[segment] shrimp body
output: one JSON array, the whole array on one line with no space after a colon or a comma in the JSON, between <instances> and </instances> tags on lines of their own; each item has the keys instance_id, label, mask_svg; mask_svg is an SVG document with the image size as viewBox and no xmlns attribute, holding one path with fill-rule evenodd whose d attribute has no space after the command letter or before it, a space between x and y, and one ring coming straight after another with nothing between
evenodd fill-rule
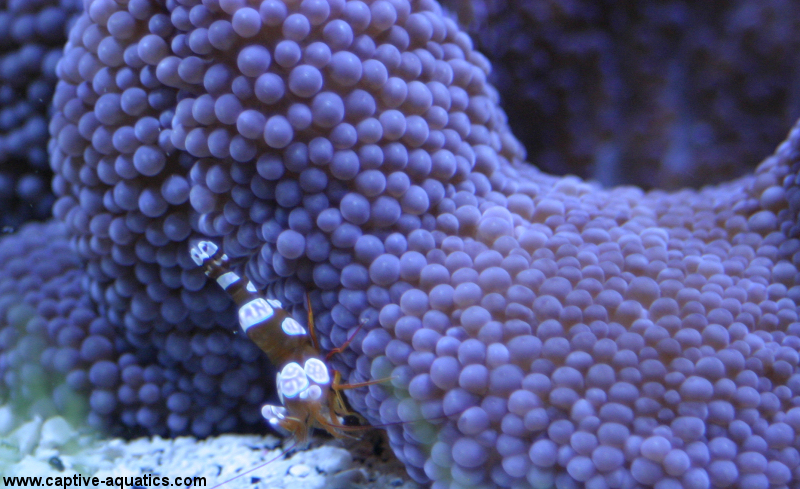
<instances>
[{"instance_id":1,"label":"shrimp body","mask_svg":"<svg viewBox=\"0 0 800 489\"><path fill-rule=\"evenodd\" d=\"M276 299L263 299L251 282L231 270L228 256L212 241L200 241L191 247L190 254L196 264L203 267L206 275L214 280L231 296L238 308L238 320L243 331L268 357L278 369L276 387L283 406L268 405L262 406L262 415L275 427L279 427L293 434L300 443L307 441L310 428L321 427L336 437L343 437L341 419L337 413L346 414L338 390L338 379L332 376L310 332L289 314Z\"/></svg>"}]
</instances>

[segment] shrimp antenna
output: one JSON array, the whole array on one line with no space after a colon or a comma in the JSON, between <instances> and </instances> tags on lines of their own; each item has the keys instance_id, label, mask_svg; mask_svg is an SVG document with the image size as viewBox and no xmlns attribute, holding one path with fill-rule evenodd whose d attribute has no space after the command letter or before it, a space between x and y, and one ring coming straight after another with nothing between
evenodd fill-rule
<instances>
[{"instance_id":1,"label":"shrimp antenna","mask_svg":"<svg viewBox=\"0 0 800 489\"><path fill-rule=\"evenodd\" d=\"M210 488L211 489L216 489L229 483L241 477L259 469L276 461L284 456L298 445L299 441L296 440L294 443L287 448L281 451L281 453L276 456L268 461L251 469L241 473L229 479Z\"/></svg>"},{"instance_id":2,"label":"shrimp antenna","mask_svg":"<svg viewBox=\"0 0 800 489\"><path fill-rule=\"evenodd\" d=\"M359 322L359 323L355 331L346 340L340 347L337 347L329 351L325 358L326 363L331 359L333 355L343 352L349 345L353 341L355 337L361 330L368 320L364 319Z\"/></svg>"},{"instance_id":3,"label":"shrimp antenna","mask_svg":"<svg viewBox=\"0 0 800 489\"><path fill-rule=\"evenodd\" d=\"M318 351L320 350L320 345L316 333L313 311L310 296L308 292L306 292L305 295L308 317L308 329L312 347Z\"/></svg>"},{"instance_id":4,"label":"shrimp antenna","mask_svg":"<svg viewBox=\"0 0 800 489\"><path fill-rule=\"evenodd\" d=\"M322 420L316 420L325 426L345 431L366 431L372 429L379 429L394 426L400 426L405 424L446 419L456 414L461 414L459 413L454 413L450 414L444 414L429 418L422 418L418 420L400 421L386 423L373 425L364 425L356 426L338 425Z\"/></svg>"},{"instance_id":5,"label":"shrimp antenna","mask_svg":"<svg viewBox=\"0 0 800 489\"><path fill-rule=\"evenodd\" d=\"M349 438L358 439L346 433L338 433L330 430L347 431L365 431L373 427L367 425L361 426L348 426L340 424L335 424L326 420L322 415L315 414L313 419L325 428L331 428L325 430L337 438L343 436Z\"/></svg>"}]
</instances>

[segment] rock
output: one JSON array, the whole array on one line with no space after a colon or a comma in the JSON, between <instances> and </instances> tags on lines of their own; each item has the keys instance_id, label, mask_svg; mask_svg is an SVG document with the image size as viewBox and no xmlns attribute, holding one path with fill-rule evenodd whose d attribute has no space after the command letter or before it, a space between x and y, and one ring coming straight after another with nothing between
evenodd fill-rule
<instances>
[{"instance_id":1,"label":"rock","mask_svg":"<svg viewBox=\"0 0 800 489\"><path fill-rule=\"evenodd\" d=\"M22 455L31 454L38 444L42 425L42 419L37 416L32 420L24 424L15 430L8 438L9 442L16 445Z\"/></svg>"},{"instance_id":2,"label":"rock","mask_svg":"<svg viewBox=\"0 0 800 489\"><path fill-rule=\"evenodd\" d=\"M69 423L63 418L58 416L49 419L42 424L39 446L44 448L59 447L67 443L71 438L75 436L75 431Z\"/></svg>"},{"instance_id":3,"label":"rock","mask_svg":"<svg viewBox=\"0 0 800 489\"><path fill-rule=\"evenodd\" d=\"M0 436L6 435L8 433L13 429L15 422L15 416L10 406L6 405L1 407L0 408Z\"/></svg>"},{"instance_id":4,"label":"rock","mask_svg":"<svg viewBox=\"0 0 800 489\"><path fill-rule=\"evenodd\" d=\"M331 474L346 470L352 465L353 459L352 455L347 450L340 448L328 446L324 446L319 449L322 453L319 455L322 455L320 462L316 463L316 468L323 472Z\"/></svg>"}]
</instances>

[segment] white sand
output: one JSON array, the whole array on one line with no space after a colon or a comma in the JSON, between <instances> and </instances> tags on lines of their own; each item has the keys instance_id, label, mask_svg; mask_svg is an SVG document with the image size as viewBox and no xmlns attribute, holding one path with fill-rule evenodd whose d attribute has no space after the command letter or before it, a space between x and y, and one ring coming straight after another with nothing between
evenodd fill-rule
<instances>
[{"instance_id":1,"label":"white sand","mask_svg":"<svg viewBox=\"0 0 800 489\"><path fill-rule=\"evenodd\" d=\"M393 456L381 433L375 432L366 433L361 440L344 440L314 439L305 450L286 450L293 444L270 435L224 435L203 440L186 437L174 439L144 438L128 441L120 439L102 439L83 430L75 429L60 417L43 420L39 418L21 424L8 421L11 412L0 406L0 473L4 476L71 477L76 474L102 479L122 477L170 477L170 486L175 487L175 477L204 477L206 481L197 480L196 487L235 489L280 489L287 488L310 489L384 489L418 489L422 487L409 479L402 466ZM133 481L145 487L157 487L152 480Z\"/></svg>"}]
</instances>

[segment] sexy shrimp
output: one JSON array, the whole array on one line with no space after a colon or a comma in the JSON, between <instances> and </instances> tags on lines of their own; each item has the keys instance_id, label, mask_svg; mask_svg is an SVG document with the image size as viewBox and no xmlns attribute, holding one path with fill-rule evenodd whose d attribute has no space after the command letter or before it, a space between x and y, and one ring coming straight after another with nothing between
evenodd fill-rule
<instances>
[{"instance_id":1,"label":"sexy shrimp","mask_svg":"<svg viewBox=\"0 0 800 489\"><path fill-rule=\"evenodd\" d=\"M196 264L204 267L205 274L216 281L232 298L238 307L239 324L247 336L264 352L279 371L276 384L282 406L266 405L262 408L262 414L273 426L281 428L293 434L298 443L303 444L307 441L310 429L314 427L321 427L335 437L341 437L352 428L342 424L342 416L350 415L341 396L341 390L366 386L385 381L380 380L355 384L341 385L339 373L334 371L333 376L320 351L313 328L313 318L310 301L307 305L309 313L308 331L284 309L278 300L262 298L252 283L231 270L228 256L212 241L200 241L191 247L190 254Z\"/></svg>"}]
</instances>

